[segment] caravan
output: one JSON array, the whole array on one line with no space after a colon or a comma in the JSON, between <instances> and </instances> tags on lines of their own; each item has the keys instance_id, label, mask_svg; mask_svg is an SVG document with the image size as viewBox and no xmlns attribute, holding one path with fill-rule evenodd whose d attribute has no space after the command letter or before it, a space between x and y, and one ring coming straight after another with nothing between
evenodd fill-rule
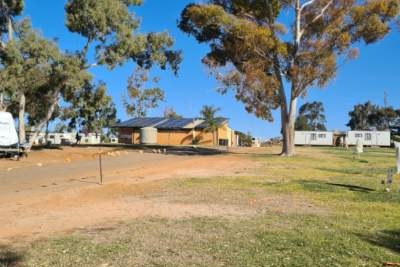
<instances>
[{"instance_id":1,"label":"caravan","mask_svg":"<svg viewBox=\"0 0 400 267\"><path fill-rule=\"evenodd\" d=\"M0 112L0 156L15 156L19 157L21 153L19 141L17 133L15 127L13 118L11 114L7 112Z\"/></svg>"}]
</instances>

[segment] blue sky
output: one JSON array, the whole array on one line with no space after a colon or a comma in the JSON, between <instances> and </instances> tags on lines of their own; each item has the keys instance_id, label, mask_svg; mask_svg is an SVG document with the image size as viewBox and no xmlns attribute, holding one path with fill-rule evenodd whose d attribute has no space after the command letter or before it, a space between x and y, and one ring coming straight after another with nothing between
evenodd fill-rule
<instances>
[{"instance_id":1,"label":"blue sky","mask_svg":"<svg viewBox=\"0 0 400 267\"><path fill-rule=\"evenodd\" d=\"M134 10L142 19L141 31L145 32L154 31L168 31L176 40L175 48L183 51L184 59L177 77L170 71L162 71L155 70L154 74L161 78L160 85L166 92L166 102L162 103L160 107L150 112L151 116L161 116L165 107L173 107L180 114L187 117L198 116L199 111L204 104L211 104L221 108L220 114L229 118L234 129L252 133L255 137L274 137L280 134L279 112L275 112L275 121L271 123L258 119L254 115L246 113L243 105L235 100L232 94L220 95L215 90L217 84L214 78L208 74L206 67L201 63L201 59L208 50L206 46L198 44L194 39L179 31L176 25L181 12L185 5L194 1L182 0L145 0L144 6ZM390 104L400 108L400 30L391 34L381 42L367 47L360 46L360 56L357 60L349 62L342 66L336 78L324 89L311 89L306 97L300 101L300 105L307 101L322 101L325 105L328 129L346 129L345 125L348 120L348 113L355 104L371 100L378 104L383 104L384 91L388 92ZM83 45L83 40L80 36L71 33L65 28L64 0L26 0L25 15L31 18L33 26L41 31L47 38L57 38L62 49L71 50L80 49ZM129 64L123 67L110 71L104 68L98 67L91 70L96 79L106 82L108 86L109 92L118 108L118 118L123 120L127 118L122 105L122 96L125 91L127 79L134 69L134 65Z\"/></svg>"}]
</instances>

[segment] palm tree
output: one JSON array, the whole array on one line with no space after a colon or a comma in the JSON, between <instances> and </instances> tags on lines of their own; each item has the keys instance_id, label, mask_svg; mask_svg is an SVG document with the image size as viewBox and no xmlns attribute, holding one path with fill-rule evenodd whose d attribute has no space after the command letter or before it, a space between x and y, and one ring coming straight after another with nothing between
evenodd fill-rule
<instances>
[{"instance_id":1,"label":"palm tree","mask_svg":"<svg viewBox=\"0 0 400 267\"><path fill-rule=\"evenodd\" d=\"M211 105L204 105L200 112L202 119L204 119L207 124L207 128L205 130L208 132L212 132L213 134L213 141L214 147L216 144L216 135L218 128L218 117L216 117L216 113L221 110L220 109Z\"/></svg>"}]
</instances>

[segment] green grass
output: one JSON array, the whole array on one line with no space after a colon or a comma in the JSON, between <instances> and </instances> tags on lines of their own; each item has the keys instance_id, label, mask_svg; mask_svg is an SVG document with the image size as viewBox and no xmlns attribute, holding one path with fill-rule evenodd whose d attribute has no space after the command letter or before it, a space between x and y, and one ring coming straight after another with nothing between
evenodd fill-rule
<instances>
[{"instance_id":1,"label":"green grass","mask_svg":"<svg viewBox=\"0 0 400 267\"><path fill-rule=\"evenodd\" d=\"M224 217L197 217L182 219L144 218L118 225L111 229L93 229L34 243L20 248L0 248L0 266L98 266L280 266L382 266L382 262L400 262L400 203L399 182L394 183L391 193L386 192L380 183L385 177L388 169L394 167L394 151L370 149L359 159L354 159L351 151L323 148L301 148L297 157L287 159L276 156L246 155L261 163L261 167L250 176L190 178L166 183L164 193L171 201L192 204L234 205L245 211L252 210L251 215Z\"/></svg>"}]
</instances>

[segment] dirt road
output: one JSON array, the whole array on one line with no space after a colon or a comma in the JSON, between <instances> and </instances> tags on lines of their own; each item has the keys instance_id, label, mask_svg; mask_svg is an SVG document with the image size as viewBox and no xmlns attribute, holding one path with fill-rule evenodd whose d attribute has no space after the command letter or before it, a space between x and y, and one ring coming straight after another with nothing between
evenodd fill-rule
<instances>
[{"instance_id":1,"label":"dirt road","mask_svg":"<svg viewBox=\"0 0 400 267\"><path fill-rule=\"evenodd\" d=\"M0 235L0 241L5 242L21 238L34 239L54 233L63 232L98 225L103 225L144 216L181 217L196 215L231 214L238 212L234 208L193 205L186 205L172 202L162 197L153 197L161 194L163 190L161 181L168 179L175 179L193 177L217 177L223 175L236 175L245 173L257 166L254 162L240 155L222 155L200 156L168 155L153 153L140 153L136 151L124 150L115 152L110 149L103 149L104 186L99 184L97 149L89 148L68 148L61 150L47 150L33 152L29 158L20 162L5 160L0 160ZM152 197L146 198L150 193Z\"/></svg>"}]
</instances>

